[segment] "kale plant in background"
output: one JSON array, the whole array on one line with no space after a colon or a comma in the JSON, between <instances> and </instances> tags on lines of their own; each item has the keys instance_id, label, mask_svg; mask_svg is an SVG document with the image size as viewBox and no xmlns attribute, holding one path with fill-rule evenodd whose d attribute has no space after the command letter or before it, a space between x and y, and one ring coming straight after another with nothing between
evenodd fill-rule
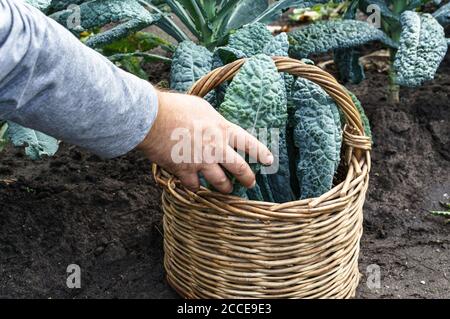
<instances>
[{"instance_id":1,"label":"kale plant in background","mask_svg":"<svg viewBox=\"0 0 450 319\"><path fill-rule=\"evenodd\" d=\"M357 83L364 79L364 72L358 60L359 56L358 47L373 41L379 41L390 49L391 63L389 74L389 101L399 103L399 86L413 87L421 85L425 82L433 79L435 74L447 51L447 42L443 28L439 23L448 23L449 7L444 6L433 15L414 11L428 1L408 0L395 0L391 1L377 0L352 0L342 20L338 20L318 22L294 31L290 35L291 48L289 53L294 57L303 58L311 55L333 51L336 65L342 80ZM380 12L380 29L368 22L355 20L356 14L358 8L365 13L372 13L375 8Z\"/></svg>"},{"instance_id":2,"label":"kale plant in background","mask_svg":"<svg viewBox=\"0 0 450 319\"><path fill-rule=\"evenodd\" d=\"M59 142L54 138L39 132L19 125L13 122L4 122L0 121L0 152L5 147L8 142L10 142L17 147L24 147L26 156L33 160L38 160L45 156L53 156L56 152L58 150Z\"/></svg>"},{"instance_id":3,"label":"kale plant in background","mask_svg":"<svg viewBox=\"0 0 450 319\"><path fill-rule=\"evenodd\" d=\"M277 56L288 56L289 46L288 37L285 32L273 37L263 23L255 23L247 25L230 35L228 45L216 48L212 53L204 47L191 42L184 42L179 45L173 57L171 77L171 88L184 93L201 77L213 69L242 58L248 58L232 81L223 84L205 96L225 118L255 133L256 128L278 128L280 136L268 140L268 145L275 155L275 163L280 167L275 174L266 174L263 167L251 165L256 173L257 184L254 189L247 190L235 183L234 193L253 200L276 202L288 202L299 198L316 197L331 189L333 182L333 177L340 162L340 152L342 140L342 124L337 106L327 93L317 85L305 79L294 77L288 74L278 73L274 63L270 57ZM361 114L365 122L366 132L370 132L365 114Z\"/></svg>"},{"instance_id":4,"label":"kale plant in background","mask_svg":"<svg viewBox=\"0 0 450 319\"><path fill-rule=\"evenodd\" d=\"M142 67L142 62L149 62L160 61L170 63L171 59L164 55L148 53L158 47L170 53L174 51L174 45L163 39L143 30L154 24L166 33L178 43L191 39L212 51L216 46L225 44L230 33L246 24L256 22L267 23L276 19L282 12L290 7L307 7L320 3L328 3L328 0L282 0L276 1L260 0L85 0L26 0L67 28L91 47L99 51L111 60L128 71L145 79L149 78ZM173 20L174 15L178 18L179 22L183 24L184 28L179 27ZM134 45L138 40L144 45L138 46Z\"/></svg>"}]
</instances>

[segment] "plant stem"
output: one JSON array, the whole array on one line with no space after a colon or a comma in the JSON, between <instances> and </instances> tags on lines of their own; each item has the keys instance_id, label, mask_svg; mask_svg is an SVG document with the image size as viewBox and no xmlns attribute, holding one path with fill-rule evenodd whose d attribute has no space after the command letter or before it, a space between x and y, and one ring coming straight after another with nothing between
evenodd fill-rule
<instances>
[{"instance_id":1,"label":"plant stem","mask_svg":"<svg viewBox=\"0 0 450 319\"><path fill-rule=\"evenodd\" d=\"M390 64L388 76L388 102L395 105L400 103L400 87L397 83L396 78L396 74L394 68L394 62L397 51L396 49L391 48L389 49L390 57ZM398 43L400 39L401 31L401 26L397 24L390 25L387 21L384 21L383 26L384 31L389 35L391 39ZM401 14L406 8L408 4L408 0L394 0L393 3L392 11L397 14Z\"/></svg>"},{"instance_id":2,"label":"plant stem","mask_svg":"<svg viewBox=\"0 0 450 319\"><path fill-rule=\"evenodd\" d=\"M388 76L388 102L392 104L399 104L400 102L400 87L396 82L396 77L395 73L393 69L393 58L395 55L395 53L393 53L394 49L390 49L390 55L391 57L390 62L390 66Z\"/></svg>"}]
</instances>

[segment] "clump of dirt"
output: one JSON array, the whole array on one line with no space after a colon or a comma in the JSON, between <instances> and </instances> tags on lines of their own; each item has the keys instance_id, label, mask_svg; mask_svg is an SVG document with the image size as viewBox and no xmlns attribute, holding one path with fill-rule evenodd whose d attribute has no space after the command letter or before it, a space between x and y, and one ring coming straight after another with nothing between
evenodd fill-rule
<instances>
[{"instance_id":1,"label":"clump of dirt","mask_svg":"<svg viewBox=\"0 0 450 319\"><path fill-rule=\"evenodd\" d=\"M47 298L173 298L178 297L164 280L160 191L151 177L150 163L134 152L117 159L105 161L78 148L63 144L56 157L34 163L23 157L22 151L10 148L1 154L0 177L0 298L16 297ZM386 101L386 74L371 72L367 74L367 80L358 86L349 86L362 101L372 125L374 140L371 182L365 207L364 233L361 245L360 270L363 276L357 294L358 298L449 298L450 225L444 225L443 219L429 215L428 210L438 208L438 201L445 192L450 192L450 141L449 136L450 58L447 57L434 81L418 89L403 89L401 106L391 106ZM66 283L68 264L79 264L82 272L82 289L67 289ZM370 289L366 282L371 279L366 267L377 264L381 272L381 287Z\"/></svg>"}]
</instances>

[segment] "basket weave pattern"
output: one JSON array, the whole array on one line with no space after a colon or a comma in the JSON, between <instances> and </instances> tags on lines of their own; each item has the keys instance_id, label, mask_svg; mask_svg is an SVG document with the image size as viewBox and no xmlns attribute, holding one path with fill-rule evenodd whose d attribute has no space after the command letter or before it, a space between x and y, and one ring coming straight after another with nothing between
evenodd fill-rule
<instances>
[{"instance_id":1,"label":"basket weave pattern","mask_svg":"<svg viewBox=\"0 0 450 319\"><path fill-rule=\"evenodd\" d=\"M330 75L318 67L285 57L275 57L274 61L279 71L308 79L318 84L332 97L345 114L346 122L343 135L344 161L347 172L345 179L320 197L280 204L245 200L237 197L222 194L203 188L198 193L193 193L183 187L175 177L153 164L153 173L156 180L163 188L162 202L164 214L164 262L168 281L184 298L349 298L354 296L359 279L358 262L359 244L362 233L362 209L369 181L371 141L365 136L359 113L343 87ZM189 93L202 97L223 82L232 79L246 60L239 60L214 70L194 84Z\"/></svg>"}]
</instances>

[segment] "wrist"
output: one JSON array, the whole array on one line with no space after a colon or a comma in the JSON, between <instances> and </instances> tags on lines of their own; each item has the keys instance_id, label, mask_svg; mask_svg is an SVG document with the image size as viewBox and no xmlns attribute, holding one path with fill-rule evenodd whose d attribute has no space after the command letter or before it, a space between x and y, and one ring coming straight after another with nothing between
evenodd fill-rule
<instances>
[{"instance_id":1,"label":"wrist","mask_svg":"<svg viewBox=\"0 0 450 319\"><path fill-rule=\"evenodd\" d=\"M159 129L161 125L163 115L164 101L166 93L155 88L155 92L157 97L157 114L155 119L147 134L141 143L135 148L146 153L151 154L153 146L155 140L156 142Z\"/></svg>"}]
</instances>

